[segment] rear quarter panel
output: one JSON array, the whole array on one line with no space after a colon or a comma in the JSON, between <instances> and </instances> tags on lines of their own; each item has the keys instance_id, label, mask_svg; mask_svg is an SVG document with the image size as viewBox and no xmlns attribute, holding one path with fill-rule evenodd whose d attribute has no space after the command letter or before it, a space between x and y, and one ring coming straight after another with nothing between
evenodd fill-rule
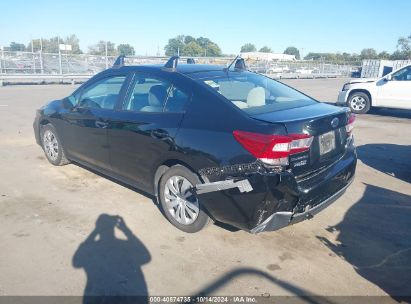
<instances>
[{"instance_id":1,"label":"rear quarter panel","mask_svg":"<svg viewBox=\"0 0 411 304\"><path fill-rule=\"evenodd\" d=\"M175 140L181 152L190 164L197 172L202 169L209 167L218 167L239 164L245 164L255 162L256 158L243 148L235 139L232 132L235 130L242 130L252 132L285 134L285 127L281 124L274 124L262 122L251 118L231 104L223 99L219 99L216 95L200 87L200 89L194 90L192 102L184 117L179 131Z\"/></svg>"}]
</instances>

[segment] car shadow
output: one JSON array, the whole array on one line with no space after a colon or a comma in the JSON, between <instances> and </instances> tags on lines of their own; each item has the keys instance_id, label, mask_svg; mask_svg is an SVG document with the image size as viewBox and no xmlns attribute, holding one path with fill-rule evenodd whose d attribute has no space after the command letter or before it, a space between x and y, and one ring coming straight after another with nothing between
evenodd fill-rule
<instances>
[{"instance_id":1,"label":"car shadow","mask_svg":"<svg viewBox=\"0 0 411 304\"><path fill-rule=\"evenodd\" d=\"M411 110L402 109L384 108L371 108L370 112L366 115L386 116L397 118L406 118L411 119Z\"/></svg>"},{"instance_id":2,"label":"car shadow","mask_svg":"<svg viewBox=\"0 0 411 304\"><path fill-rule=\"evenodd\" d=\"M156 206L160 213L164 214L164 213L156 197L150 194L139 189L129 185L109 176L102 173L93 169L76 162L71 163L83 169L91 172L103 178L110 180L110 181L126 188L148 198L152 200L153 204ZM213 220L215 225L227 231L232 232L237 232L241 230L231 225L216 221ZM208 215L211 217L210 213Z\"/></svg>"},{"instance_id":3,"label":"car shadow","mask_svg":"<svg viewBox=\"0 0 411 304\"><path fill-rule=\"evenodd\" d=\"M126 188L135 192L150 199L151 199L155 206L156 206L160 209L159 205L155 196L148 193L139 189L114 178L98 171L84 165L76 162L71 163L83 169L91 172L101 177Z\"/></svg>"},{"instance_id":4,"label":"car shadow","mask_svg":"<svg viewBox=\"0 0 411 304\"><path fill-rule=\"evenodd\" d=\"M219 289L225 286L231 282L236 282L242 277L246 276L247 278L252 277L257 277L261 279L264 279L272 284L277 286L289 292L292 296L280 296L272 295L266 292L260 295L257 302L260 303L304 303L321 304L335 303L326 297L317 295L303 288L289 282L277 278L263 271L249 267L242 267L230 271L211 283L209 283L196 292L191 297L191 303L204 302L202 297L215 295ZM251 300L245 300L238 296L233 302L254 302ZM300 296L300 300L295 298ZM224 302L224 298L220 300Z\"/></svg>"},{"instance_id":5,"label":"car shadow","mask_svg":"<svg viewBox=\"0 0 411 304\"><path fill-rule=\"evenodd\" d=\"M329 232L338 233L337 241L331 241L324 237L316 236L319 240L333 251L352 265L358 274L379 287L396 300L402 297L411 295L411 205L411 196L373 185L365 184L366 188L362 198L347 211L343 219L338 225L327 228Z\"/></svg>"},{"instance_id":6,"label":"car shadow","mask_svg":"<svg viewBox=\"0 0 411 304\"><path fill-rule=\"evenodd\" d=\"M384 173L402 180L411 183L411 145L385 144L366 144L357 147L358 157L362 162L368 166Z\"/></svg>"},{"instance_id":7,"label":"car shadow","mask_svg":"<svg viewBox=\"0 0 411 304\"><path fill-rule=\"evenodd\" d=\"M121 217L105 214L101 214L98 218L94 229L76 251L71 262L74 268L82 268L86 272L87 280L84 292L83 303L120 303L135 303L138 295L139 303L143 302L147 302L147 287L141 267L150 262L151 256L149 252L142 242L133 234ZM123 238L116 238L115 229L122 233ZM121 299L117 297L121 295Z\"/></svg>"},{"instance_id":8,"label":"car shadow","mask_svg":"<svg viewBox=\"0 0 411 304\"><path fill-rule=\"evenodd\" d=\"M404 109L384 108L380 108L372 107L367 114L360 114L363 115L380 116L384 116L396 118L404 118L411 119L411 110ZM340 107L347 107L344 105L338 105L334 102L328 102L326 101L322 103L324 103Z\"/></svg>"}]
</instances>

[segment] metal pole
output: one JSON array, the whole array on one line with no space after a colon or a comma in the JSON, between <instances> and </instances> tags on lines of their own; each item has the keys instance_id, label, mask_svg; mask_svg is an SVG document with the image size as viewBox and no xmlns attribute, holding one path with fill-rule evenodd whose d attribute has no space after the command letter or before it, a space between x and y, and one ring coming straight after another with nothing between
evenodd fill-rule
<instances>
[{"instance_id":1,"label":"metal pole","mask_svg":"<svg viewBox=\"0 0 411 304\"><path fill-rule=\"evenodd\" d=\"M107 41L105 41L105 61L106 69L108 69L108 48Z\"/></svg>"},{"instance_id":2,"label":"metal pole","mask_svg":"<svg viewBox=\"0 0 411 304\"><path fill-rule=\"evenodd\" d=\"M62 75L62 64L61 55L60 44L60 40L58 36L58 50L59 54L58 52L59 56L59 67L60 75Z\"/></svg>"},{"instance_id":3,"label":"metal pole","mask_svg":"<svg viewBox=\"0 0 411 304\"><path fill-rule=\"evenodd\" d=\"M44 74L43 57L42 54L42 49L43 47L42 42L42 38L40 38L40 55L39 53L40 58L40 62L41 74Z\"/></svg>"},{"instance_id":4,"label":"metal pole","mask_svg":"<svg viewBox=\"0 0 411 304\"><path fill-rule=\"evenodd\" d=\"M36 71L35 57L34 53L33 40L33 39L31 41L32 59L33 57L33 72L35 75Z\"/></svg>"},{"instance_id":5,"label":"metal pole","mask_svg":"<svg viewBox=\"0 0 411 304\"><path fill-rule=\"evenodd\" d=\"M70 70L69 63L70 65L68 55L68 51L66 51L66 57L67 71L68 75L70 72Z\"/></svg>"},{"instance_id":6,"label":"metal pole","mask_svg":"<svg viewBox=\"0 0 411 304\"><path fill-rule=\"evenodd\" d=\"M88 61L88 55L87 54L83 56L86 56L84 57L85 59L85 66L88 73L89 68Z\"/></svg>"},{"instance_id":7,"label":"metal pole","mask_svg":"<svg viewBox=\"0 0 411 304\"><path fill-rule=\"evenodd\" d=\"M4 50L3 46L0 47L2 54L0 61L0 72L2 75L3 71L3 67L2 63L4 58Z\"/></svg>"}]
</instances>

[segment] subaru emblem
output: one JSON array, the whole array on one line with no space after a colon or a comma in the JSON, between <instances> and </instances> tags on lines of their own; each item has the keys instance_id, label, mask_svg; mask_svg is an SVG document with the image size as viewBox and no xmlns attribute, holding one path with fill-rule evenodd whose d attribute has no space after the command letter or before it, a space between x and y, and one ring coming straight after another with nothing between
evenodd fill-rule
<instances>
[{"instance_id":1,"label":"subaru emblem","mask_svg":"<svg viewBox=\"0 0 411 304\"><path fill-rule=\"evenodd\" d=\"M337 118L335 118L331 120L331 125L334 129L335 128L339 125L339 119Z\"/></svg>"}]
</instances>

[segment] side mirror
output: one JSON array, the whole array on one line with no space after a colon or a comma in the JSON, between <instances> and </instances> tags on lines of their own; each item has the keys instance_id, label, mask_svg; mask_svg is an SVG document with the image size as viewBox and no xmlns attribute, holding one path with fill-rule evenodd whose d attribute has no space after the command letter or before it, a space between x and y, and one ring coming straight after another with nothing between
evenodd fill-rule
<instances>
[{"instance_id":1,"label":"side mirror","mask_svg":"<svg viewBox=\"0 0 411 304\"><path fill-rule=\"evenodd\" d=\"M384 79L387 81L391 81L392 79L392 75L390 74L388 75L386 75Z\"/></svg>"},{"instance_id":2,"label":"side mirror","mask_svg":"<svg viewBox=\"0 0 411 304\"><path fill-rule=\"evenodd\" d=\"M68 98L65 98L62 100L63 106L65 109L72 110L74 106L73 105Z\"/></svg>"}]
</instances>

